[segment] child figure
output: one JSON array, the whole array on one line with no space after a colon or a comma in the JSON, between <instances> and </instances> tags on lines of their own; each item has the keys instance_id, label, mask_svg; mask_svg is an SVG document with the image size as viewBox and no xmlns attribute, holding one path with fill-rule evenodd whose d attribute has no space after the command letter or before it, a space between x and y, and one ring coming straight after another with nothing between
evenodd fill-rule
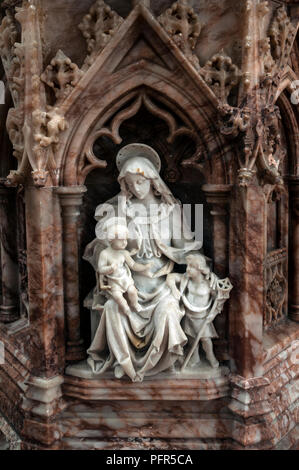
<instances>
[{"instance_id":1,"label":"child figure","mask_svg":"<svg viewBox=\"0 0 299 470\"><path fill-rule=\"evenodd\" d=\"M138 294L131 273L130 269L136 271L149 273L152 263L146 265L137 263L132 258L128 250L126 251L128 235L128 229L124 224L120 223L119 219L115 218L106 224L107 235L107 239L110 245L100 253L97 272L100 276L99 282L101 290L108 291L110 296L115 300L123 313L128 314L131 310L123 294L127 294L130 304L136 312L140 312L142 308L138 302ZM107 281L107 285L104 284L104 277Z\"/></svg>"},{"instance_id":2,"label":"child figure","mask_svg":"<svg viewBox=\"0 0 299 470\"><path fill-rule=\"evenodd\" d=\"M217 276L211 272L206 263L205 257L199 254L186 256L187 266L186 273L182 275L174 273L168 275L167 282L177 300L182 300L185 307L185 314L182 325L185 333L189 340L188 345L190 345L189 350L191 349L197 336L209 314L217 293ZM213 368L217 368L219 364L214 354L212 340L218 336L211 319L207 324L202 332L200 340L204 351L208 360ZM190 359L189 366L194 367L199 365L200 361L198 347L196 347ZM176 284L179 283L179 290Z\"/></svg>"}]
</instances>

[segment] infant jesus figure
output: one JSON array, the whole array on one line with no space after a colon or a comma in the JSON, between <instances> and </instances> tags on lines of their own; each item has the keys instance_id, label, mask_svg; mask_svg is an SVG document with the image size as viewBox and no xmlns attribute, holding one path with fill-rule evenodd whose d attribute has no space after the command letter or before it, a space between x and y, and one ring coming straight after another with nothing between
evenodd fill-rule
<instances>
[{"instance_id":1,"label":"infant jesus figure","mask_svg":"<svg viewBox=\"0 0 299 470\"><path fill-rule=\"evenodd\" d=\"M131 256L130 252L126 249L128 241L128 228L117 218L109 220L105 225L107 233L107 239L109 246L100 253L97 272L99 275L99 281L100 289L107 292L116 302L123 313L127 314L130 313L130 307L127 301L124 297L126 293L131 306L136 312L140 312L142 308L138 302L138 293L134 283L130 269L140 272L144 272L150 276L150 269L153 263L142 264L136 263ZM103 284L105 279L108 284Z\"/></svg>"}]
</instances>

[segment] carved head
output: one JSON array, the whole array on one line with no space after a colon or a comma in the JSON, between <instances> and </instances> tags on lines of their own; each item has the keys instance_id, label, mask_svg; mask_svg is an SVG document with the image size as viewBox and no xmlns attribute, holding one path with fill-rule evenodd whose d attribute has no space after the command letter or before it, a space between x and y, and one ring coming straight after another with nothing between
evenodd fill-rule
<instances>
[{"instance_id":1,"label":"carved head","mask_svg":"<svg viewBox=\"0 0 299 470\"><path fill-rule=\"evenodd\" d=\"M15 187L24 182L24 177L22 174L15 170L11 170L8 176L7 176L5 185L9 187Z\"/></svg>"},{"instance_id":2,"label":"carved head","mask_svg":"<svg viewBox=\"0 0 299 470\"><path fill-rule=\"evenodd\" d=\"M187 271L186 269L187 275L191 278L196 278L198 274L199 273L204 274L202 275L208 276L210 272L210 270L207 264L206 260L204 256L200 254L191 254L193 255L189 255L186 257L187 265Z\"/></svg>"},{"instance_id":3,"label":"carved head","mask_svg":"<svg viewBox=\"0 0 299 470\"><path fill-rule=\"evenodd\" d=\"M110 244L114 249L118 250L126 248L129 235L128 229L125 220L117 217L110 219L104 224L104 229L107 234L107 239Z\"/></svg>"},{"instance_id":4,"label":"carved head","mask_svg":"<svg viewBox=\"0 0 299 470\"><path fill-rule=\"evenodd\" d=\"M144 199L150 191L156 196L161 198L161 202L170 205L177 203L171 192L162 179L159 174L161 165L160 159L156 151L147 145L135 143L137 144L131 144L125 147L118 153L116 162L120 172L118 180L120 184L122 192L127 199L134 197L138 199Z\"/></svg>"},{"instance_id":5,"label":"carved head","mask_svg":"<svg viewBox=\"0 0 299 470\"><path fill-rule=\"evenodd\" d=\"M36 170L32 171L32 175L33 181L35 186L39 187L43 187L46 184L48 176L48 171L41 169Z\"/></svg>"}]
</instances>

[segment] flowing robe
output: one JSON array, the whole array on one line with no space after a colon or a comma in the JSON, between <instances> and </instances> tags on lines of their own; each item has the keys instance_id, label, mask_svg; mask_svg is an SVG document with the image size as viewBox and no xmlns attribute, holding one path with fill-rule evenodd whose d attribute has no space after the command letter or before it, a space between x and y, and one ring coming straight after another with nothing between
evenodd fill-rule
<instances>
[{"instance_id":1,"label":"flowing robe","mask_svg":"<svg viewBox=\"0 0 299 470\"><path fill-rule=\"evenodd\" d=\"M200 249L202 244L193 240L190 231L182 219L182 210L180 204L161 204L158 216L151 218L144 223L137 220L134 205L129 199L123 209L129 231L128 250L135 250L134 259L139 263L153 262L151 269L152 277L139 273L131 272L138 292L138 300L143 310L138 313L132 310L128 316L120 312L117 303L111 298L105 299L102 292L98 292L97 287L91 292L84 305L92 310L102 310L98 326L88 352L89 356L88 361L94 374L101 374L119 364L132 381L142 381L144 377L154 375L171 367L184 353L183 348L187 342L187 338L181 326L184 310L172 295L170 290L166 283L166 275L173 271L174 263L181 264L186 264L185 259L187 255ZM103 241L99 240L104 222L103 213L103 206L98 206L95 216L98 221L96 229L97 238L87 246L84 257L96 268L98 258L103 246ZM174 237L174 228L179 226L183 229L185 238L180 238L178 242ZM118 197L107 202L117 211Z\"/></svg>"}]
</instances>

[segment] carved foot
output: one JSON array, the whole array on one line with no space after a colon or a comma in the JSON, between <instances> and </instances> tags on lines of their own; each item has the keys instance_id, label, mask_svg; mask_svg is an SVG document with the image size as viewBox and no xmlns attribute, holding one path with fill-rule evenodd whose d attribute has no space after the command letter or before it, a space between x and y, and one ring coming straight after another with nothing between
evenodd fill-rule
<instances>
[{"instance_id":1,"label":"carved foot","mask_svg":"<svg viewBox=\"0 0 299 470\"><path fill-rule=\"evenodd\" d=\"M121 378L125 375L125 373L123 369L120 365L117 365L114 370L114 374L116 378L120 379Z\"/></svg>"},{"instance_id":2,"label":"carved foot","mask_svg":"<svg viewBox=\"0 0 299 470\"><path fill-rule=\"evenodd\" d=\"M207 358L210 363L212 367L213 368L215 369L219 367L219 363L217 359L214 357L211 357Z\"/></svg>"}]
</instances>

